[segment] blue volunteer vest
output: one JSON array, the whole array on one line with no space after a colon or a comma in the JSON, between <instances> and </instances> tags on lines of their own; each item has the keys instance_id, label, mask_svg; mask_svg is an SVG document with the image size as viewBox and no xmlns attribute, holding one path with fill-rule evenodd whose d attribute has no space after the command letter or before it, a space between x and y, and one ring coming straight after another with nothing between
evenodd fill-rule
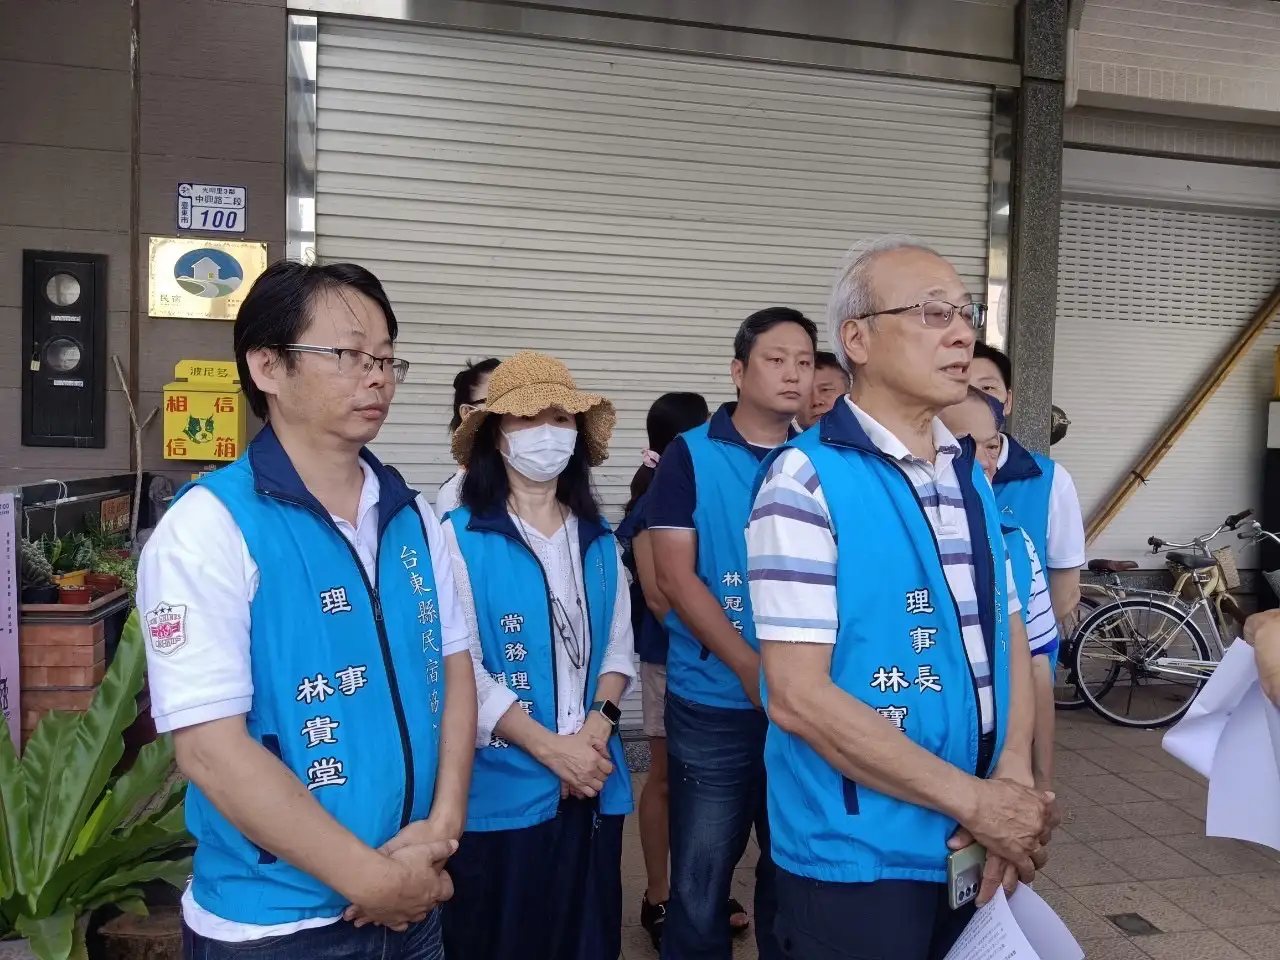
<instances>
[{"instance_id":1,"label":"blue volunteer vest","mask_svg":"<svg viewBox=\"0 0 1280 960\"><path fill-rule=\"evenodd\" d=\"M753 481L761 462L733 425L731 417L736 404L724 404L708 422L681 435L692 459L696 495L694 522L698 540L697 575L718 601L726 616L754 651L759 649L748 588L745 530L753 502ZM669 692L696 703L720 708L755 709L735 673L701 643L673 609L664 620L670 637L667 683Z\"/></svg>"},{"instance_id":2,"label":"blue volunteer vest","mask_svg":"<svg viewBox=\"0 0 1280 960\"><path fill-rule=\"evenodd\" d=\"M1012 511L1001 510L1001 529L1013 570L1015 583L1023 609L1023 618L1025 622L1028 603L1031 596L1033 579L1031 560L1023 530L1012 516Z\"/></svg>"},{"instance_id":3,"label":"blue volunteer vest","mask_svg":"<svg viewBox=\"0 0 1280 960\"><path fill-rule=\"evenodd\" d=\"M1024 533L1011 509L1004 507L1001 511L1001 524L1013 570L1018 594L1022 604L1022 617L1029 630L1033 626L1029 621L1030 600L1033 590L1033 573L1031 555L1028 548L1027 537ZM1056 670L1059 646L1059 639L1055 639L1050 649L1040 651L1037 655L1043 655L1049 658L1051 672ZM1042 571L1044 575L1047 589L1047 574L1041 558Z\"/></svg>"},{"instance_id":4,"label":"blue volunteer vest","mask_svg":"<svg viewBox=\"0 0 1280 960\"><path fill-rule=\"evenodd\" d=\"M410 489L366 451L361 454L380 481L378 560L375 583L370 584L353 545L339 532L327 510L306 490L270 426L262 430L239 459L198 481L230 511L259 570L259 584L250 608L253 702L245 721L249 733L310 788L312 797L365 844L378 848L408 823L428 817L435 788L440 722L445 692L438 596L424 526ZM348 902L321 882L254 845L221 814L193 783L187 788L187 827L196 839L192 893L199 906L223 919L250 924L277 924L340 914Z\"/></svg>"},{"instance_id":5,"label":"blue volunteer vest","mask_svg":"<svg viewBox=\"0 0 1280 960\"><path fill-rule=\"evenodd\" d=\"M992 481L998 505L1002 508L1009 508L1019 524L1029 535L1047 573L1048 563L1047 532L1055 463L1049 458L1027 450L1011 437L1006 436L1009 454L1004 465L999 468Z\"/></svg>"},{"instance_id":6,"label":"blue volunteer vest","mask_svg":"<svg viewBox=\"0 0 1280 960\"><path fill-rule=\"evenodd\" d=\"M976 684L962 639L959 607L949 589L934 534L908 476L868 438L848 404L838 403L820 424L787 444L808 454L825 493L839 550L836 568L838 628L830 675L839 688L876 710L921 747L961 769L985 777L989 769L979 770L981 727ZM943 814L904 802L848 780L803 740L770 723L765 747L772 856L779 866L795 874L821 881L868 882L884 879L945 882L948 839L957 824ZM993 674L996 730L989 768L995 768L1007 728L1009 629L1005 594L1004 549L997 507L967 438L955 463L973 545L977 609Z\"/></svg>"},{"instance_id":7,"label":"blue volunteer vest","mask_svg":"<svg viewBox=\"0 0 1280 960\"><path fill-rule=\"evenodd\" d=\"M472 588L485 670L514 692L529 715L548 730L557 731L557 678L554 658L564 655L554 637L550 593L542 568L506 513L480 516L461 506L449 513ZM468 804L467 830L481 832L524 828L555 818L560 800L560 778L522 749L496 737L476 751ZM577 518L591 646L583 706L590 708L612 625L618 580L616 541L606 526ZM630 777L620 737L615 733L608 746L615 767L598 800L601 815L625 815L632 810Z\"/></svg>"}]
</instances>

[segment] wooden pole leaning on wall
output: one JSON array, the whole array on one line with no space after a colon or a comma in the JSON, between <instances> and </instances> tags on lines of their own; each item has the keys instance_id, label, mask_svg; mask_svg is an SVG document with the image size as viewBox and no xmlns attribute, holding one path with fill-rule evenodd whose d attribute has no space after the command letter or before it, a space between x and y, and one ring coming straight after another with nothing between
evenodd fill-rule
<instances>
[{"instance_id":1,"label":"wooden pole leaning on wall","mask_svg":"<svg viewBox=\"0 0 1280 960\"><path fill-rule=\"evenodd\" d=\"M1146 481L1199 413L1255 343L1280 307L1280 285L1273 292L1239 333L1214 367L1200 383L1190 399L1165 427L1140 460L1130 470L1104 503L1091 516L1086 528L1086 542L1091 543L1119 513L1138 487Z\"/></svg>"}]
</instances>

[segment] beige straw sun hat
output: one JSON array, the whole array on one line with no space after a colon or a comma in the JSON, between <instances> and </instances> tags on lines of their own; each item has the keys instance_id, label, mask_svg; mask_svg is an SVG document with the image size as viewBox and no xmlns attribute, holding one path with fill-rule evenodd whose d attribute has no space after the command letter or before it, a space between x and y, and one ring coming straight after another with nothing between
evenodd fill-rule
<instances>
[{"instance_id":1,"label":"beige straw sun hat","mask_svg":"<svg viewBox=\"0 0 1280 960\"><path fill-rule=\"evenodd\" d=\"M452 436L452 454L463 468L468 465L476 435L485 418L492 414L508 414L525 417L534 416L551 407L561 408L569 414L585 414L584 431L591 465L598 466L608 457L608 444L616 419L616 411L608 398L579 391L567 367L554 357L530 351L522 351L501 363L490 375L485 406L470 411Z\"/></svg>"}]
</instances>

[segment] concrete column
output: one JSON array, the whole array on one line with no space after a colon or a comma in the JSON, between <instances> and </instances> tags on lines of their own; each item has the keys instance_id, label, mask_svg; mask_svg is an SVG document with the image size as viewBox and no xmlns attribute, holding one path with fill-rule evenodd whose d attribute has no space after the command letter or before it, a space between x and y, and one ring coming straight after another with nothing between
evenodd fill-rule
<instances>
[{"instance_id":1,"label":"concrete column","mask_svg":"<svg viewBox=\"0 0 1280 960\"><path fill-rule=\"evenodd\" d=\"M1051 417L1062 159L1067 1L1063 0L1021 0L1019 50L1023 66L1023 82L1018 94L1013 175L1013 195L1010 246L1011 280L1009 350L1013 364L1015 403L1011 425L1011 433L1028 448L1043 452L1048 450Z\"/></svg>"}]
</instances>

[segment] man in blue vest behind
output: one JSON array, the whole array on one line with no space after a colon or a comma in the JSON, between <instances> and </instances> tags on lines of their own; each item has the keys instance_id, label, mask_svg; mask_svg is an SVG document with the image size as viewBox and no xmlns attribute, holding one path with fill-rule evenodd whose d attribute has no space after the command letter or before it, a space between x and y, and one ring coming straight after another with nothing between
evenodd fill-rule
<instances>
[{"instance_id":1,"label":"man in blue vest behind","mask_svg":"<svg viewBox=\"0 0 1280 960\"><path fill-rule=\"evenodd\" d=\"M1050 823L1051 795L1034 790L1030 757L1033 716L1030 655L995 499L969 440L957 442L936 415L967 395L974 334L986 316L948 262L910 238L884 238L859 249L839 273L828 304L829 337L852 376L852 388L815 427L786 444L765 466L747 532L752 605L763 657L765 701L771 723L766 748L772 852L777 869L777 936L784 956L812 960L942 960L973 913L973 903L951 910L946 886L948 853L978 841L987 851L980 901L1033 876Z\"/></svg>"},{"instance_id":2,"label":"man in blue vest behind","mask_svg":"<svg viewBox=\"0 0 1280 960\"><path fill-rule=\"evenodd\" d=\"M1048 572L1049 585L1055 616L1059 622L1072 623L1080 597L1080 569L1086 562L1085 533L1078 496L1073 480L1065 469L1047 456L1029 451L1007 434L1001 433L1003 445L998 458L996 475L992 481L999 506L1010 508L1029 535ZM971 383L1001 404L1005 417L1013 410L1012 366L1008 356L995 347L980 342L975 344L971 372Z\"/></svg>"},{"instance_id":3,"label":"man in blue vest behind","mask_svg":"<svg viewBox=\"0 0 1280 960\"><path fill-rule=\"evenodd\" d=\"M447 546L431 507L364 448L377 436L408 363L394 356L397 321L379 280L356 264L304 265L284 262L270 266L247 293L233 331L238 372L251 409L267 423L238 460L182 489L141 554L138 590L148 656L152 711L158 730L173 732L177 764L190 780L186 822L197 843L191 883L183 898L185 956L207 960L269 954L272 960L347 958L438 960L443 956L437 905L453 892L445 866L463 827L476 730L476 696L466 623L456 595Z\"/></svg>"},{"instance_id":4,"label":"man in blue vest behind","mask_svg":"<svg viewBox=\"0 0 1280 960\"><path fill-rule=\"evenodd\" d=\"M731 373L738 392L737 404L724 404L707 423L682 435L667 446L650 491L646 518L652 534L658 586L672 607L666 622L670 638L665 722L669 763L671 897L660 948L664 960L729 960L732 954L730 882L754 824L759 848L754 902L757 945L762 960L780 957L773 933L775 897L765 805L764 746L767 721L760 708L760 662L748 590L744 530L750 510L752 484L761 459L789 437L791 421L810 400L817 329L807 317L791 308L771 307L747 317L735 337Z\"/></svg>"}]
</instances>

